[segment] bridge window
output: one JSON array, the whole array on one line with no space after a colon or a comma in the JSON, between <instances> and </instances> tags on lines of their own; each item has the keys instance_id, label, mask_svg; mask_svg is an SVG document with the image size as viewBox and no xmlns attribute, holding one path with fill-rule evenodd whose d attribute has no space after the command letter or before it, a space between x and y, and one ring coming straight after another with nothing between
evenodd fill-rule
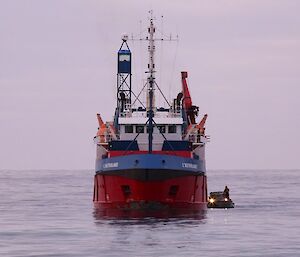
<instances>
[{"instance_id":1,"label":"bridge window","mask_svg":"<svg viewBox=\"0 0 300 257\"><path fill-rule=\"evenodd\" d=\"M133 133L133 126L131 125L125 125L125 133Z\"/></svg>"},{"instance_id":2,"label":"bridge window","mask_svg":"<svg viewBox=\"0 0 300 257\"><path fill-rule=\"evenodd\" d=\"M165 125L158 125L157 127L161 134L162 133L166 133L166 129Z\"/></svg>"},{"instance_id":3,"label":"bridge window","mask_svg":"<svg viewBox=\"0 0 300 257\"><path fill-rule=\"evenodd\" d=\"M169 125L168 128L168 133L176 133L176 125Z\"/></svg>"},{"instance_id":4,"label":"bridge window","mask_svg":"<svg viewBox=\"0 0 300 257\"><path fill-rule=\"evenodd\" d=\"M144 133L144 126L138 125L136 127L136 133Z\"/></svg>"},{"instance_id":5,"label":"bridge window","mask_svg":"<svg viewBox=\"0 0 300 257\"><path fill-rule=\"evenodd\" d=\"M120 62L124 61L128 61L129 63L130 59L130 55L126 54L121 54L123 55L119 55L119 60Z\"/></svg>"}]
</instances>

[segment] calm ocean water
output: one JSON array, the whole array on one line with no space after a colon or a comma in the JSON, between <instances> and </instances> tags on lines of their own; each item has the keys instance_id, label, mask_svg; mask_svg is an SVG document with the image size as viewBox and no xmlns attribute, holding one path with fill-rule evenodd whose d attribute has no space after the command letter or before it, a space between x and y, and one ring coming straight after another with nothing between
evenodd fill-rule
<instances>
[{"instance_id":1,"label":"calm ocean water","mask_svg":"<svg viewBox=\"0 0 300 257\"><path fill-rule=\"evenodd\" d=\"M220 210L214 209L198 215L188 215L183 217L145 218L125 218L119 219L106 216L99 216L95 215L92 203L93 171L67 171L63 170L51 171L9 171L1 170L0 175L0 257L59 256L65 257L102 256L219 256L281 256L300 256L300 170L252 171L245 170L237 171L208 171L208 178L209 191L223 190L225 184L230 187L231 197L236 204L236 209Z\"/></svg>"}]
</instances>

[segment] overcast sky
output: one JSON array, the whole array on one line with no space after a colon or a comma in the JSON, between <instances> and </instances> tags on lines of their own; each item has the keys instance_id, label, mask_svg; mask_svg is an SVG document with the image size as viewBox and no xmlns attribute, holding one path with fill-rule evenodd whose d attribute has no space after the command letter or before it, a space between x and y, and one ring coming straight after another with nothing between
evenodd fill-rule
<instances>
[{"instance_id":1,"label":"overcast sky","mask_svg":"<svg viewBox=\"0 0 300 257\"><path fill-rule=\"evenodd\" d=\"M199 105L201 114L208 113L207 132L212 138L207 147L207 169L289 169L300 168L299 148L300 142L300 1L286 0L222 0L161 1L44 0L0 0L0 169L94 169L95 147L92 140L97 130L96 112L100 112L105 120L111 120L116 103L116 55L121 43L121 34L125 32L136 35L147 25L148 10L153 9L157 24L167 34L179 35L179 42L159 44L156 58L159 69L157 79L167 96L175 96L180 89L180 70L189 71L189 85L194 104ZM138 42L129 42L134 58L134 89L139 89L146 67L146 45Z\"/></svg>"}]
</instances>

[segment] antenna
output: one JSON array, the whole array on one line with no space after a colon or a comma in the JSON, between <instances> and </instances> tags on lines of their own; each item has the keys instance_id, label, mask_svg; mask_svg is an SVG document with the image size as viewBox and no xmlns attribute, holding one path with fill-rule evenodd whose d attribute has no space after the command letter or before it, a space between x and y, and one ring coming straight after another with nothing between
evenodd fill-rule
<instances>
[{"instance_id":1,"label":"antenna","mask_svg":"<svg viewBox=\"0 0 300 257\"><path fill-rule=\"evenodd\" d=\"M148 41L148 70L145 72L148 74L147 79L147 93L147 102L146 106L148 121L147 120L148 126L148 132L149 136L148 137L149 147L148 152L152 154L153 136L153 128L155 124L154 120L155 96L154 91L155 93L155 85L169 106L171 106L155 81L155 41L178 41L178 35L176 39L173 39L171 34L168 38L161 32L162 38L155 38L154 35L156 31L154 24L155 19L153 15L153 10L150 9L148 18L150 22L149 26L147 30L148 34L145 38L142 38L141 33L138 40L133 38L130 40ZM131 102L131 73L130 75L130 104ZM128 40L128 37L123 39L123 45L126 41L124 39ZM139 92L138 96L141 94Z\"/></svg>"},{"instance_id":2,"label":"antenna","mask_svg":"<svg viewBox=\"0 0 300 257\"><path fill-rule=\"evenodd\" d=\"M154 55L155 50L154 39L155 27L154 27L152 15L152 10L151 12L150 25L148 29L149 39L148 51L149 53L148 74L149 72L148 79L148 94L149 100L147 105L148 111L149 123L148 127L149 133L148 142L149 140L149 147L148 152L152 154L153 133L153 121L154 113L153 109L154 101L154 84L155 80L154 73L155 72Z\"/></svg>"},{"instance_id":3,"label":"antenna","mask_svg":"<svg viewBox=\"0 0 300 257\"><path fill-rule=\"evenodd\" d=\"M148 18L150 22L150 24L147 30L143 30L140 28L140 32L137 38L132 36L129 40L142 42L143 41L148 41L148 53L149 53L147 70L148 71L144 72L148 74L147 79L147 84L148 82L147 89L148 93L146 98L146 102L147 110L149 110L150 99L149 98L150 77L151 77L151 81L155 81L156 77L155 76L156 71L155 68L155 49L156 51L155 45L155 41L173 41L178 42L178 35L174 38L171 34L169 35L165 35L163 31L163 15L161 15L162 26L162 30L157 29L154 25L154 22L155 18L153 15L153 10L149 10L148 13L149 14ZM155 89L157 88L169 107L172 105L170 104L157 83L155 82L152 86L153 93L152 106L155 107ZM162 37L154 37L155 32L160 32L161 36ZM148 31L148 35L143 37L142 34L144 31ZM137 99L140 102L137 98L133 102L135 103ZM141 89L144 90L145 86ZM141 26L141 20L140 22L140 26Z\"/></svg>"}]
</instances>

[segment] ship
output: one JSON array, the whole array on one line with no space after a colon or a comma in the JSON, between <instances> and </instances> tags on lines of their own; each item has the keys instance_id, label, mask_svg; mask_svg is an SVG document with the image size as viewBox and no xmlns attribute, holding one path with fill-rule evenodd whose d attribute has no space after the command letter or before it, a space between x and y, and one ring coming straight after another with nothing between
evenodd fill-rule
<instances>
[{"instance_id":1,"label":"ship","mask_svg":"<svg viewBox=\"0 0 300 257\"><path fill-rule=\"evenodd\" d=\"M153 17L150 17L147 33L148 66L146 70L147 78L143 89L146 99L140 100L141 93L135 94L132 89L132 53L128 44L130 39L125 34L122 38L121 46L117 54L117 84L116 106L113 121L104 122L100 114L97 114L99 128L94 139L96 146L96 160L94 182L93 202L96 210L148 211L153 210L192 210L196 211L205 209L207 205L207 182L205 158L205 147L210 138L205 132L206 114L199 118L200 122L196 121L200 107L193 105L187 81L188 73L185 71L181 72L181 79L182 89L172 101L168 102L156 80L155 53L156 31ZM155 106L155 92L160 92L168 103L167 108Z\"/></svg>"}]
</instances>

